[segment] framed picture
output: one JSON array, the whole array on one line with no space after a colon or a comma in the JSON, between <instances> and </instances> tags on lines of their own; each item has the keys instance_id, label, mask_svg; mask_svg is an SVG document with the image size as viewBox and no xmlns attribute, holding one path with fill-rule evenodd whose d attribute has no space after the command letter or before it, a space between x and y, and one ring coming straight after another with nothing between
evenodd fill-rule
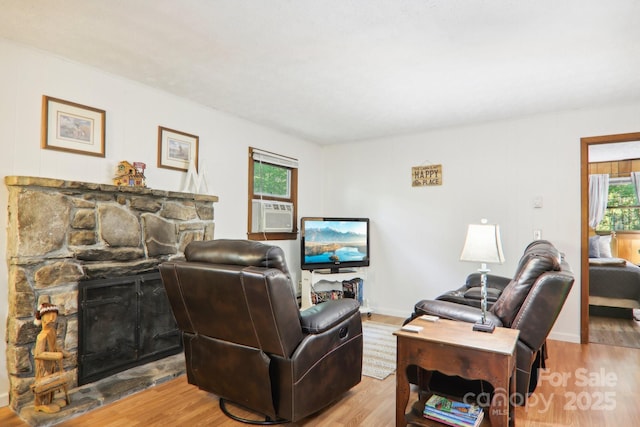
<instances>
[{"instance_id":1,"label":"framed picture","mask_svg":"<svg viewBox=\"0 0 640 427\"><path fill-rule=\"evenodd\" d=\"M191 162L193 162L197 171L198 163L198 149L199 137L194 135L174 130L159 126L158 137L158 167L183 171L187 171Z\"/></svg>"},{"instance_id":2,"label":"framed picture","mask_svg":"<svg viewBox=\"0 0 640 427\"><path fill-rule=\"evenodd\" d=\"M105 111L79 104L51 97L44 95L43 100L42 125L42 136L41 147L45 149L57 150L100 157L105 157Z\"/></svg>"}]
</instances>

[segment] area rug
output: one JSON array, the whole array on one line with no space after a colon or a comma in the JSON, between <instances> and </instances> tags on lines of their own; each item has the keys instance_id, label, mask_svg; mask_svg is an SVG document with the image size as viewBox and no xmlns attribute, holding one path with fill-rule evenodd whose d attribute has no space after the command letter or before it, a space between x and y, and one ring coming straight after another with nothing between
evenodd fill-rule
<instances>
[{"instance_id":1,"label":"area rug","mask_svg":"<svg viewBox=\"0 0 640 427\"><path fill-rule=\"evenodd\" d=\"M362 374L371 377L382 380L394 372L396 368L396 338L392 333L398 330L401 326L380 323L369 321L362 322L363 334L363 365Z\"/></svg>"}]
</instances>

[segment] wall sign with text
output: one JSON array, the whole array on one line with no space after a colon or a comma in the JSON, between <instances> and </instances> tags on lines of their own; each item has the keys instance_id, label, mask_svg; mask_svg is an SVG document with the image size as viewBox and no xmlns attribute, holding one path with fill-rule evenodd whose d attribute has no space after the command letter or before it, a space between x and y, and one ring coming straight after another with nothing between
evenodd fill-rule
<instances>
[{"instance_id":1,"label":"wall sign with text","mask_svg":"<svg viewBox=\"0 0 640 427\"><path fill-rule=\"evenodd\" d=\"M412 167L412 186L415 187L427 186L442 185L442 165L429 165L423 166Z\"/></svg>"}]
</instances>

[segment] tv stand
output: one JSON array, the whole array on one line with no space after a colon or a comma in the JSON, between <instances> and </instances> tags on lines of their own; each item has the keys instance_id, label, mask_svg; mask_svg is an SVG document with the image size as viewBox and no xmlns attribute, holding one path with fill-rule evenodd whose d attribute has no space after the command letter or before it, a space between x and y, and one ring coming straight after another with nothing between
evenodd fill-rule
<instances>
[{"instance_id":1,"label":"tv stand","mask_svg":"<svg viewBox=\"0 0 640 427\"><path fill-rule=\"evenodd\" d=\"M323 269L321 270L302 270L301 295L301 311L313 306L311 295L313 291L321 291L334 290L338 289L342 290L342 282L360 277L364 282L366 278L366 272L362 269L342 269L337 272L332 271L335 269ZM371 316L372 310L369 306L368 299L362 298L360 312Z\"/></svg>"},{"instance_id":2,"label":"tv stand","mask_svg":"<svg viewBox=\"0 0 640 427\"><path fill-rule=\"evenodd\" d=\"M356 269L342 269L338 267L339 268L323 269L313 270L315 273L320 274L330 274L349 273L355 273L359 271Z\"/></svg>"}]
</instances>

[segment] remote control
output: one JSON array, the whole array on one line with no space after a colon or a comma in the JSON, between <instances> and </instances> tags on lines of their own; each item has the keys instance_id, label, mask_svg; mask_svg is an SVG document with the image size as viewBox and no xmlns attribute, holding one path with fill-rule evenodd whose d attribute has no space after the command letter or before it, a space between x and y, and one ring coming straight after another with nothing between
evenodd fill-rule
<instances>
[{"instance_id":1,"label":"remote control","mask_svg":"<svg viewBox=\"0 0 640 427\"><path fill-rule=\"evenodd\" d=\"M403 325L401 329L405 331L412 332L419 332L424 329L422 328L424 327L412 325Z\"/></svg>"}]
</instances>

